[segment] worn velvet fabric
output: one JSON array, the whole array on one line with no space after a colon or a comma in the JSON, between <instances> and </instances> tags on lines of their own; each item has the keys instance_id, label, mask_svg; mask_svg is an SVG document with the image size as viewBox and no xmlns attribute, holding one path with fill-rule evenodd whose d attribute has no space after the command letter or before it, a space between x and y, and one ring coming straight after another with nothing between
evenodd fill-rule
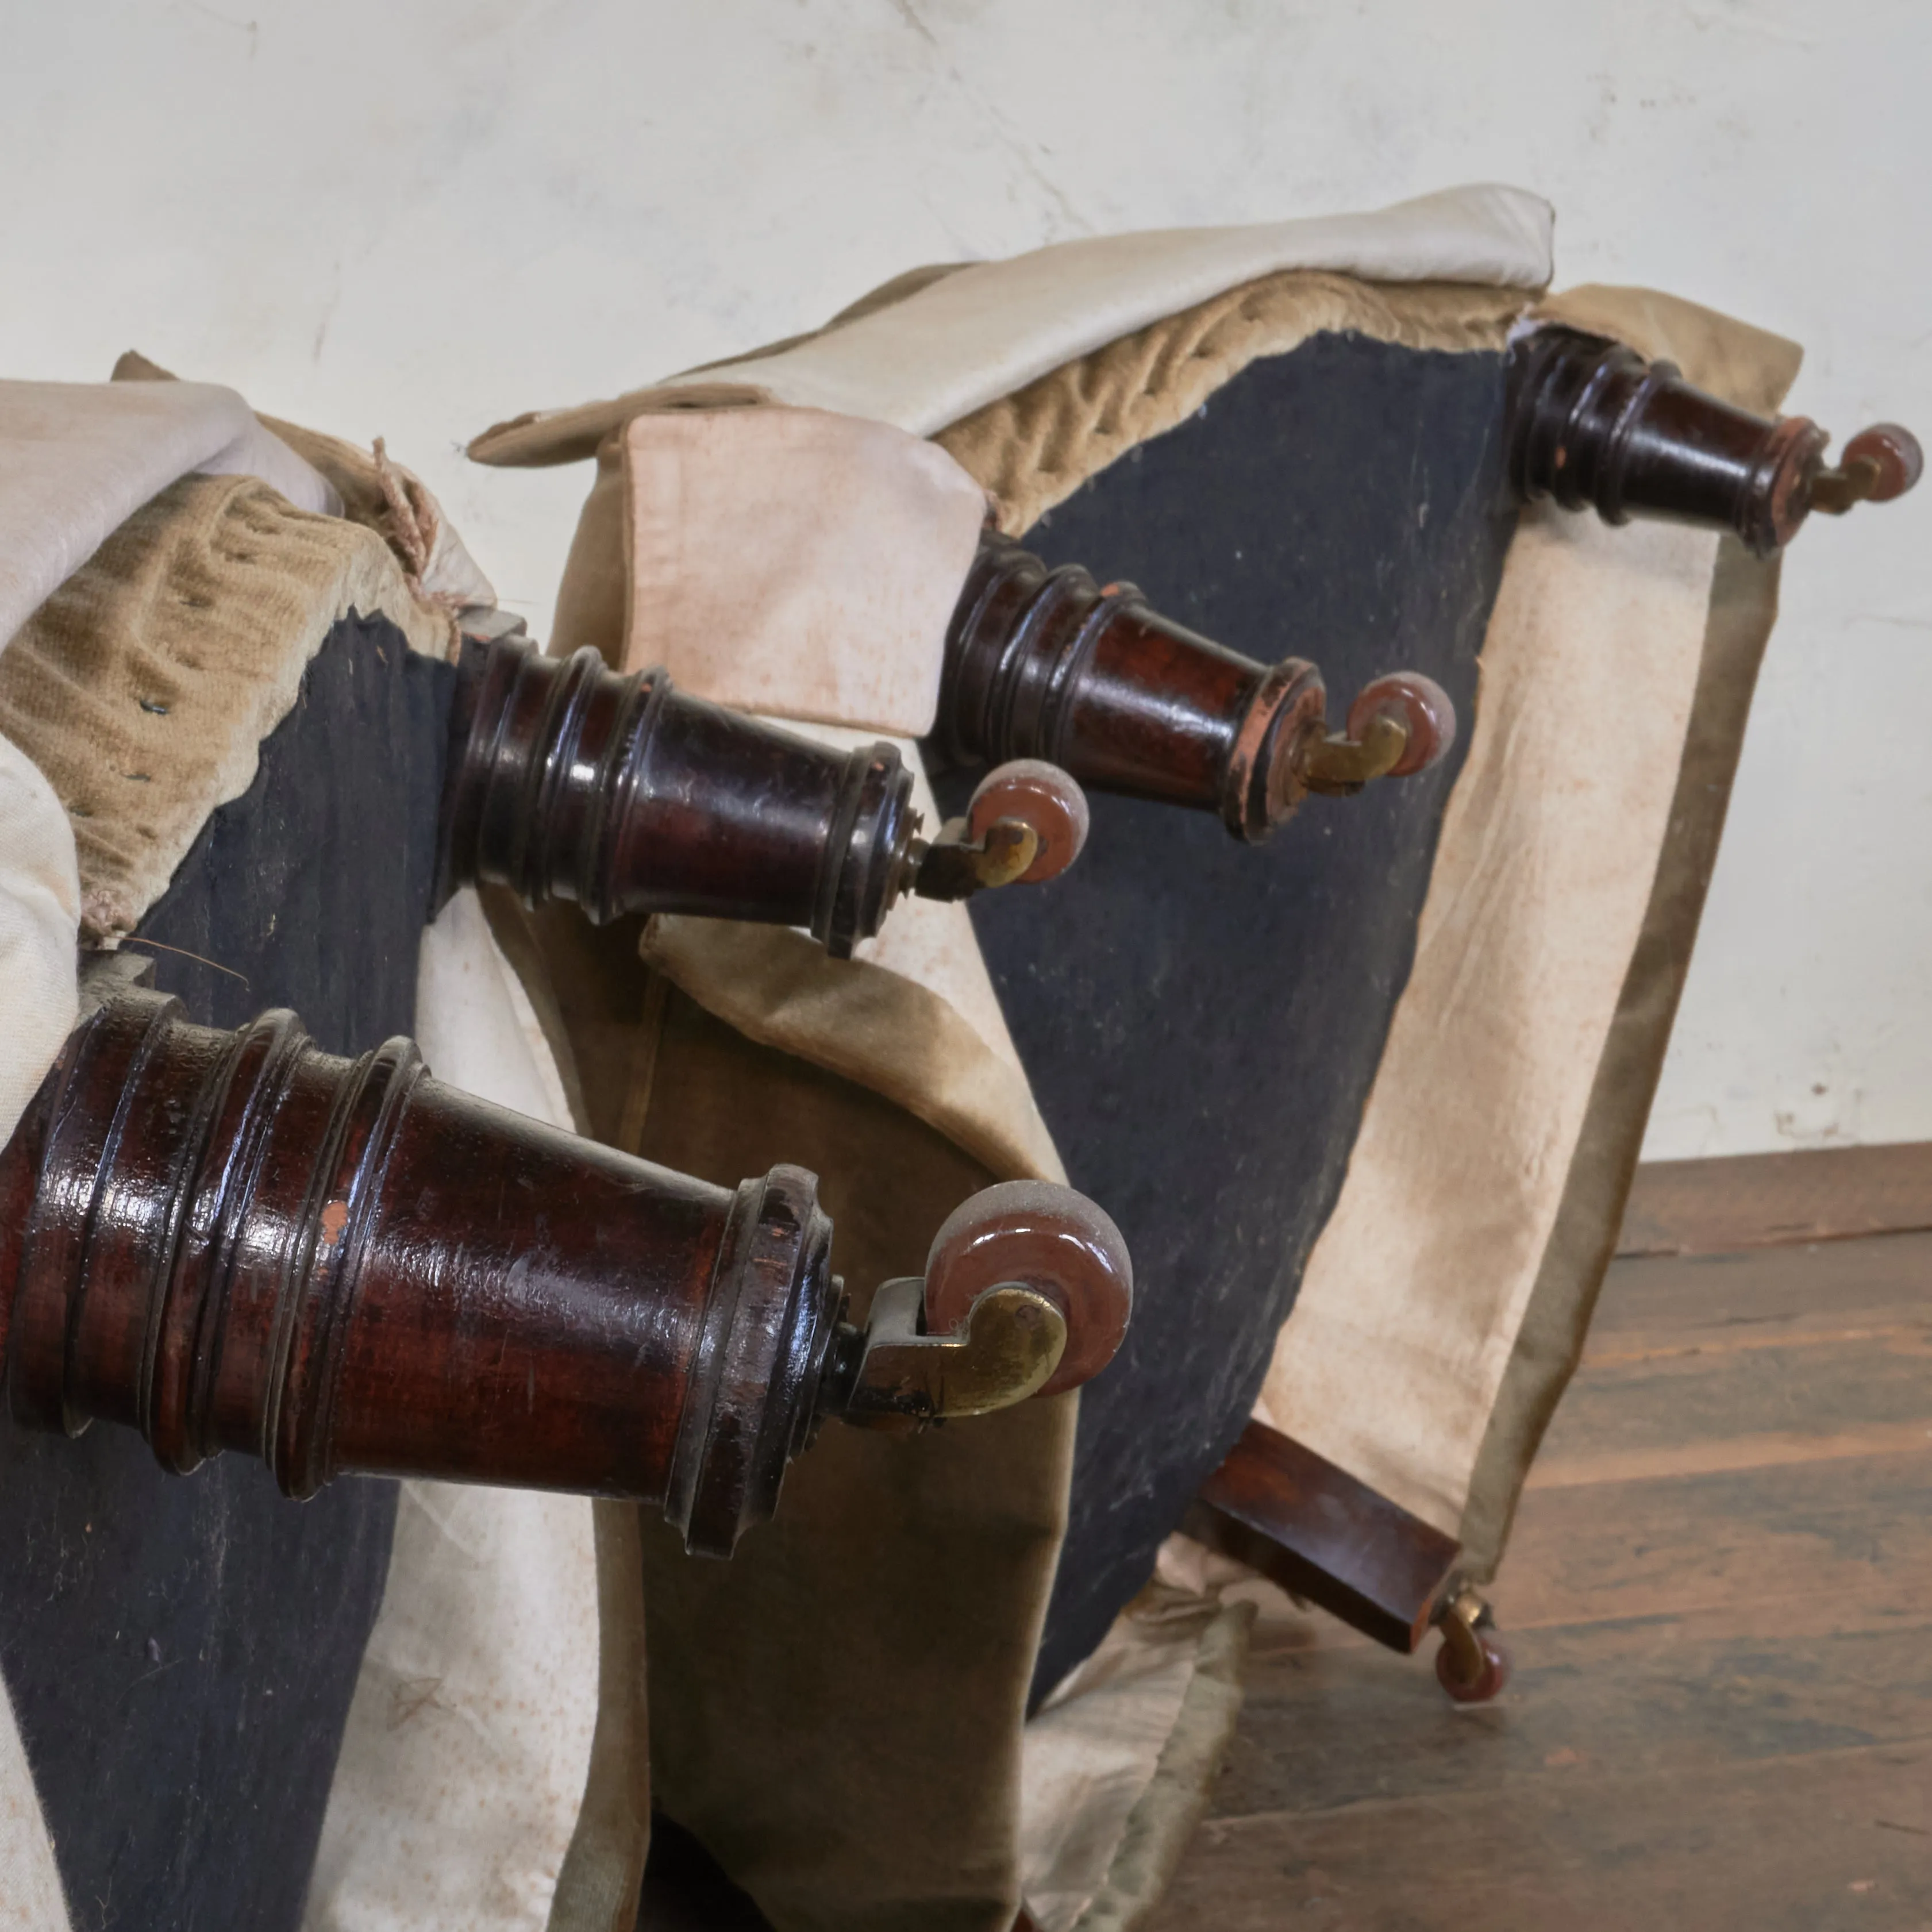
<instances>
[{"instance_id":1,"label":"worn velvet fabric","mask_svg":"<svg viewBox=\"0 0 1932 1932\"><path fill-rule=\"evenodd\" d=\"M334 625L352 612L392 620L399 650L425 646L440 656L446 628L426 616L381 538L350 523L298 510L254 478L186 476L139 508L33 614L0 656L0 730L40 767L67 806L79 855L85 928L93 938L128 931L160 896L214 808L243 794L256 776L256 746L290 710L305 667Z\"/></svg>"},{"instance_id":2,"label":"worn velvet fabric","mask_svg":"<svg viewBox=\"0 0 1932 1932\"><path fill-rule=\"evenodd\" d=\"M653 1799L711 1849L777 1926L994 1932L1018 1904L1013 1852L1020 1734L1030 1658L1064 1519L1065 1467L1077 1397L1036 1403L909 1438L830 1424L788 1472L776 1518L748 1533L728 1564L692 1558L653 1510L640 1510ZM995 1177L988 1168L890 1100L853 1081L746 1036L640 964L634 924L595 932L561 908L531 916L496 896L491 914L510 956L540 953L556 1002L550 1017L572 1048L591 1130L658 1162L728 1186L785 1160L812 1168L835 1226L833 1261L861 1316L880 1280L922 1272L932 1235L954 1205Z\"/></svg>"},{"instance_id":3,"label":"worn velvet fabric","mask_svg":"<svg viewBox=\"0 0 1932 1932\"><path fill-rule=\"evenodd\" d=\"M746 1536L728 1565L691 1559L661 1520L642 1522L656 1801L702 1839L777 1925L860 1932L916 1924L938 1932L976 1932L1005 1924L1019 1902L1012 1856L1021 1714L1032 1634L1063 1520L1060 1444L1078 1398L1068 1396L906 1438L830 1424L788 1473L777 1516ZM752 1043L676 993L668 1000L640 1151L710 1180L732 1182L787 1159L814 1168L835 1226L834 1262L861 1314L880 1280L921 1272L938 1222L992 1176L937 1133L861 1087Z\"/></svg>"},{"instance_id":4,"label":"worn velvet fabric","mask_svg":"<svg viewBox=\"0 0 1932 1932\"><path fill-rule=\"evenodd\" d=\"M0 526L8 540L0 554L0 646L128 516L170 482L189 472L249 475L264 478L289 500L313 511L338 512L341 505L322 476L263 426L233 390L196 383L134 392L116 385L0 380Z\"/></svg>"}]
</instances>

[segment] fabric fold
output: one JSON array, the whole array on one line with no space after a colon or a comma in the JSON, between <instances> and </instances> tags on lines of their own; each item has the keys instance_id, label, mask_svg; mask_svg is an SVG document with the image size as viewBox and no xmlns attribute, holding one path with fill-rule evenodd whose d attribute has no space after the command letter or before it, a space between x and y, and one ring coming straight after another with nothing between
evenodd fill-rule
<instances>
[{"instance_id":1,"label":"fabric fold","mask_svg":"<svg viewBox=\"0 0 1932 1932\"><path fill-rule=\"evenodd\" d=\"M1480 283L1532 292L1549 282L1553 214L1546 202L1517 188L1490 184L1445 190L1370 214L1306 218L1237 227L1138 232L1058 244L1011 258L904 278L865 301L808 337L686 374L608 402L522 416L483 432L468 447L476 460L521 466L580 460L638 409L662 406L680 388L714 392L748 385L780 401L872 418L926 436L1104 345L1241 285L1288 268L1324 269L1370 281Z\"/></svg>"},{"instance_id":2,"label":"fabric fold","mask_svg":"<svg viewBox=\"0 0 1932 1932\"><path fill-rule=\"evenodd\" d=\"M441 656L447 625L414 596L382 539L349 522L300 511L252 477L181 477L134 512L36 610L0 658L0 728L46 776L70 816L80 867L84 926L92 938L129 932L160 895L212 810L245 793L256 771L260 742L296 704L306 668L334 623L350 612L391 618L414 648Z\"/></svg>"},{"instance_id":3,"label":"fabric fold","mask_svg":"<svg viewBox=\"0 0 1932 1932\"><path fill-rule=\"evenodd\" d=\"M236 392L212 384L87 384L0 380L0 528L8 539L0 554L0 648L39 607L128 517L167 485L188 473L256 476L300 508L327 514L341 506L316 472L261 424Z\"/></svg>"},{"instance_id":4,"label":"fabric fold","mask_svg":"<svg viewBox=\"0 0 1932 1932\"><path fill-rule=\"evenodd\" d=\"M770 407L652 413L635 417L622 430L628 595L622 668L633 672L662 665L680 688L719 703L789 719L817 720L916 737L931 729L936 716L946 630L986 518L984 493L942 448L883 424L818 410Z\"/></svg>"},{"instance_id":5,"label":"fabric fold","mask_svg":"<svg viewBox=\"0 0 1932 1932\"><path fill-rule=\"evenodd\" d=\"M739 927L727 922L676 916L652 921L641 943L644 960L706 1010L755 1042L790 1053L863 1085L904 1107L1002 1178L1066 1179L1058 1156L1018 1066L1002 1059L945 999L904 975L863 960L830 962L815 941L790 929Z\"/></svg>"}]
</instances>

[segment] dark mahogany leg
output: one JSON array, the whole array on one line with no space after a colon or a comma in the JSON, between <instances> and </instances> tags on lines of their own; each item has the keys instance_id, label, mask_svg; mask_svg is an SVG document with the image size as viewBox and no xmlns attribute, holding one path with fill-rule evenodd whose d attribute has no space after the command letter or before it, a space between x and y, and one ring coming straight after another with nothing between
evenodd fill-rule
<instances>
[{"instance_id":1,"label":"dark mahogany leg","mask_svg":"<svg viewBox=\"0 0 1932 1932\"><path fill-rule=\"evenodd\" d=\"M1217 1552L1234 1558L1388 1648L1408 1655L1420 1648L1432 1627L1443 1634L1435 1666L1442 1687L1459 1702L1492 1700L1507 1684L1510 1665L1483 1598L1454 1574L1460 1545L1288 1436L1251 1420L1226 1461L1204 1486L1180 1526L1184 1532Z\"/></svg>"},{"instance_id":2,"label":"dark mahogany leg","mask_svg":"<svg viewBox=\"0 0 1932 1932\"><path fill-rule=\"evenodd\" d=\"M1460 1545L1291 1437L1251 1420L1225 1462L1203 1486L1180 1526L1186 1534L1257 1570L1293 1594L1315 1604L1390 1648L1409 1654L1422 1643L1451 1577Z\"/></svg>"},{"instance_id":3,"label":"dark mahogany leg","mask_svg":"<svg viewBox=\"0 0 1932 1932\"><path fill-rule=\"evenodd\" d=\"M928 842L911 803L912 778L895 747L883 742L843 752L675 689L662 670L620 676L589 648L562 661L542 656L523 638L469 640L461 661L440 827L440 896L478 881L507 884L532 907L554 898L574 902L599 924L629 914L679 913L805 927L837 958L876 932L903 893L953 899L989 886L1051 877L1047 854L1070 863L1085 807L1070 778L1006 773L999 811L946 826Z\"/></svg>"},{"instance_id":4,"label":"dark mahogany leg","mask_svg":"<svg viewBox=\"0 0 1932 1932\"><path fill-rule=\"evenodd\" d=\"M1636 517L1659 518L1730 531L1760 556L1788 544L1812 511L1840 515L1860 502L1886 502L1911 490L1923 471L1923 454L1915 436L1896 424L1876 424L1852 437L1836 466L1824 461L1829 436L1807 417L1759 418L1691 386L1670 362L1649 362L1626 346L1574 330L1554 326L1530 333L1512 351L1507 430L1511 484L1525 502L1549 498L1568 511L1591 508L1613 525Z\"/></svg>"},{"instance_id":5,"label":"dark mahogany leg","mask_svg":"<svg viewBox=\"0 0 1932 1932\"><path fill-rule=\"evenodd\" d=\"M1237 838L1258 842L1287 820L1310 791L1346 796L1376 778L1419 772L1444 755L1456 735L1454 710L1439 686L1414 673L1377 680L1351 708L1346 732L1330 730L1322 678L1313 664L1292 657L1271 667L1239 655L1162 616L1129 584L1102 585L1078 565L1054 568L997 534L986 535L949 629L937 734L947 754L959 762L1042 760L1086 786L1216 812Z\"/></svg>"},{"instance_id":6,"label":"dark mahogany leg","mask_svg":"<svg viewBox=\"0 0 1932 1932\"><path fill-rule=\"evenodd\" d=\"M980 1413L1084 1379L1118 1347L1131 1306L1130 1269L1118 1233L1094 1205L1064 1188L994 1188L966 1202L942 1230L926 1280L886 1283L863 1330L848 1324L814 1175L786 1166L729 1190L690 1179L485 1103L432 1078L410 1042L395 1039L352 1062L317 1050L291 1012L269 1012L235 1034L191 1024L176 1003L122 979L79 1026L0 1157L0 1376L15 1420L74 1435L100 1419L138 1429L166 1468L184 1474L225 1449L260 1456L296 1498L357 1470L584 1492L657 1504L694 1550L723 1556L776 1505L784 1470L829 1418L902 1426Z\"/></svg>"}]
</instances>

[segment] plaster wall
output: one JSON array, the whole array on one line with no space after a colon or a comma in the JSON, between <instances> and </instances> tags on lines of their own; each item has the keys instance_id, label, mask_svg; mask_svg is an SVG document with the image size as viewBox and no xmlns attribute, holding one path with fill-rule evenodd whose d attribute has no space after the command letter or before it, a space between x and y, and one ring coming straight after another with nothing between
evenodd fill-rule
<instances>
[{"instance_id":1,"label":"plaster wall","mask_svg":"<svg viewBox=\"0 0 1932 1932\"><path fill-rule=\"evenodd\" d=\"M1928 248L1932 8L1907 0L0 0L0 370L94 380L130 345L182 373L234 383L262 408L391 448L438 490L502 593L542 634L587 472L490 472L461 459L463 441L501 416L595 397L808 326L898 269L1112 230L1365 208L1460 181L1501 178L1539 190L1557 206L1558 280L1644 281L1796 336L1809 352L1792 405L1844 430L1884 415L1932 430L1932 250ZM1718 878L1649 1138L1652 1158L1932 1135L1932 769L1923 752L1932 704L1932 490L1894 511L1814 527L1794 553Z\"/></svg>"}]
</instances>

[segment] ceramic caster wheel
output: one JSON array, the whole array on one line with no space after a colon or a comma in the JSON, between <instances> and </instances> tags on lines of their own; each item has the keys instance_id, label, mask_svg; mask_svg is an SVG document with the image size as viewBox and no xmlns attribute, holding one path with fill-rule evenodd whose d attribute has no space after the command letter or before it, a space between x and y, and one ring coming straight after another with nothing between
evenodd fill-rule
<instances>
[{"instance_id":1,"label":"ceramic caster wheel","mask_svg":"<svg viewBox=\"0 0 1932 1932\"><path fill-rule=\"evenodd\" d=\"M1025 759L1002 764L988 773L974 792L967 813L969 835L976 842L1000 819L1016 819L1034 829L1040 842L1037 856L1020 880L1038 884L1059 875L1078 857L1088 833L1090 818L1087 798L1078 783L1061 768L1038 760Z\"/></svg>"},{"instance_id":2,"label":"ceramic caster wheel","mask_svg":"<svg viewBox=\"0 0 1932 1932\"><path fill-rule=\"evenodd\" d=\"M1461 1703L1480 1703L1492 1700L1506 1686L1511 1672L1511 1659L1489 1619L1488 1607L1473 1592L1461 1593L1439 1617L1443 1639L1436 1655L1436 1672L1442 1688L1452 1700Z\"/></svg>"},{"instance_id":3,"label":"ceramic caster wheel","mask_svg":"<svg viewBox=\"0 0 1932 1932\"><path fill-rule=\"evenodd\" d=\"M1408 736L1403 753L1387 775L1402 777L1419 772L1437 763L1454 746L1458 724L1454 704L1441 685L1422 674L1402 670L1376 680L1360 690L1349 707L1346 722L1348 737L1360 741L1374 718L1387 715L1402 724Z\"/></svg>"},{"instance_id":4,"label":"ceramic caster wheel","mask_svg":"<svg viewBox=\"0 0 1932 1932\"><path fill-rule=\"evenodd\" d=\"M1040 1394L1055 1394L1087 1382L1111 1360L1126 1332L1132 1308L1132 1268L1124 1241L1110 1218L1086 1197L1070 1189L1036 1181L1012 1181L986 1189L962 1203L938 1232L928 1256L924 1288L925 1325L929 1334L956 1332L982 1292L1004 1282L1033 1287L1059 1306L1067 1323L1067 1342L1059 1366Z\"/></svg>"},{"instance_id":5,"label":"ceramic caster wheel","mask_svg":"<svg viewBox=\"0 0 1932 1932\"><path fill-rule=\"evenodd\" d=\"M1920 480L1924 459L1918 441L1910 431L1895 424L1880 424L1866 428L1852 437L1843 451L1839 463L1844 468L1866 459L1875 463L1879 479L1870 494L1869 501L1889 502L1910 490Z\"/></svg>"}]
</instances>

